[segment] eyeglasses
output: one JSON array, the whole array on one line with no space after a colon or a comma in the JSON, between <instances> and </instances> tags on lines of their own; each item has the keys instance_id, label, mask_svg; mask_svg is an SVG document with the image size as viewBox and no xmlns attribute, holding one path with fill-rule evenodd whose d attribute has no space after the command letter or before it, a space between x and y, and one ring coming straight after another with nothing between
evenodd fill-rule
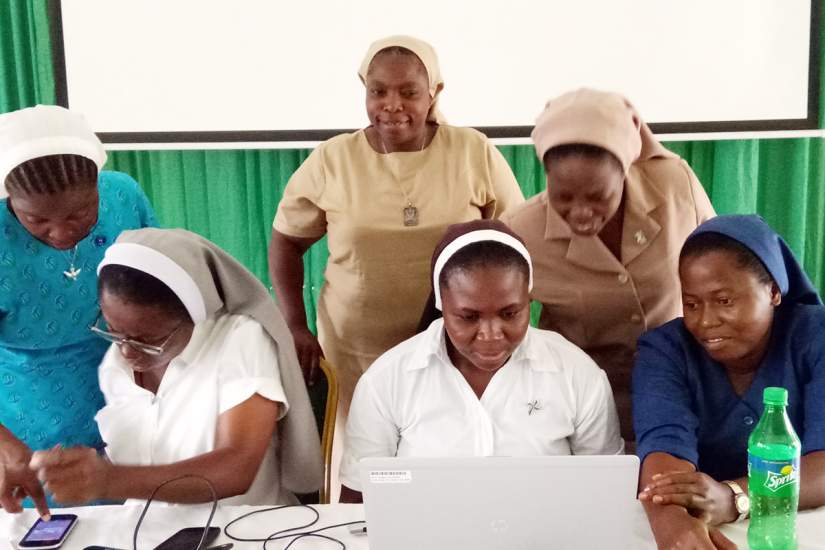
<instances>
[{"instance_id":1,"label":"eyeglasses","mask_svg":"<svg viewBox=\"0 0 825 550\"><path fill-rule=\"evenodd\" d=\"M120 347L126 345L139 352L147 355L156 356L163 354L167 345L171 339L183 325L183 321L177 325L161 344L157 345L148 344L135 340L104 330L98 326L101 320L102 314L99 312L93 324L89 326L89 330L99 337Z\"/></svg>"}]
</instances>

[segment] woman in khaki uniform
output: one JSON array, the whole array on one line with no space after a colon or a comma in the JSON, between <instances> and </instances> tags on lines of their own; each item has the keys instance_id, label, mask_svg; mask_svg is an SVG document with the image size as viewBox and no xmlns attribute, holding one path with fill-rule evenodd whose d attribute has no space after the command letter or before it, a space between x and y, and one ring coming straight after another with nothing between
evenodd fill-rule
<instances>
[{"instance_id":1,"label":"woman in khaki uniform","mask_svg":"<svg viewBox=\"0 0 825 550\"><path fill-rule=\"evenodd\" d=\"M679 251L687 235L715 213L705 192L687 162L663 148L626 99L616 94L581 88L550 101L538 119L531 137L547 173L547 192L535 196L506 215L505 220L524 240L534 262L535 282L531 297L543 304L539 327L557 331L586 351L608 374L618 408L623 437L633 440L630 404L630 375L638 336L682 314L677 266Z\"/></svg>"},{"instance_id":2,"label":"woman in khaki uniform","mask_svg":"<svg viewBox=\"0 0 825 550\"><path fill-rule=\"evenodd\" d=\"M338 374L340 393L338 426L343 427L354 387L360 374L383 352L413 335L429 292L429 258L448 225L483 218L497 218L507 208L523 202L523 196L511 170L499 151L479 131L445 125L435 106L443 85L435 52L428 44L410 37L395 36L372 43L358 73L366 88L366 108L370 123L367 128L330 139L316 149L290 179L274 220L269 256L272 282L293 335L304 372L310 377L320 354L330 361ZM302 254L324 234L328 234L329 257L317 312L318 340L308 331L302 295L303 271Z\"/></svg>"}]
</instances>

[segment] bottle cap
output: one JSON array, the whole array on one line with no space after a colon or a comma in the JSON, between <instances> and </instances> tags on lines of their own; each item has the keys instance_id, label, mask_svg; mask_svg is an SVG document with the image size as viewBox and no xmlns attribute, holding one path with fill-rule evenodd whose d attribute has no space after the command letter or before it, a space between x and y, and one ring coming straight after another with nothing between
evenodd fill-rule
<instances>
[{"instance_id":1,"label":"bottle cap","mask_svg":"<svg viewBox=\"0 0 825 550\"><path fill-rule=\"evenodd\" d=\"M788 393L785 388L777 387L765 387L763 395L763 402L767 405L779 405L786 406L788 402Z\"/></svg>"}]
</instances>

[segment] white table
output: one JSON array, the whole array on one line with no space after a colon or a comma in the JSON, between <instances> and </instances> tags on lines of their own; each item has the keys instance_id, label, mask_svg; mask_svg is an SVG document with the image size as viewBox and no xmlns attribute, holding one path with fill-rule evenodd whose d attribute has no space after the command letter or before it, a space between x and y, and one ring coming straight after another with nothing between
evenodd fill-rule
<instances>
[{"instance_id":1,"label":"white table","mask_svg":"<svg viewBox=\"0 0 825 550\"><path fill-rule=\"evenodd\" d=\"M80 550L89 545L102 545L128 550L132 549L132 533L142 507L126 505L73 508L58 510L77 514L81 519L64 546L64 550ZM181 528L204 525L210 506L165 506L160 504L152 506L145 519L139 535L138 549L149 550ZM313 518L310 511L299 509L288 509L256 515L231 527L230 532L237 536L252 538L263 538L276 531L305 523ZM800 513L798 519L799 550L825 549L825 508ZM33 511L27 510L23 514L13 515L0 511L0 550L15 548L10 542L17 543L37 517ZM316 506L320 514L320 521L312 528L364 519L364 513L362 505L337 505ZM656 550L655 542L640 504L636 512L634 533L635 539L634 550ZM352 536L345 527L323 532L341 540L351 550L368 550L368 539L364 536ZM234 518L261 507L227 507L218 507L213 524L222 528ZM747 526L747 522L724 526L723 531L743 550L747 549L746 538ZM332 542L309 538L292 546L297 550L327 550L337 548ZM235 542L235 550L261 549L262 543ZM268 543L267 549L282 550L288 541ZM213 545L232 541L222 534Z\"/></svg>"}]
</instances>

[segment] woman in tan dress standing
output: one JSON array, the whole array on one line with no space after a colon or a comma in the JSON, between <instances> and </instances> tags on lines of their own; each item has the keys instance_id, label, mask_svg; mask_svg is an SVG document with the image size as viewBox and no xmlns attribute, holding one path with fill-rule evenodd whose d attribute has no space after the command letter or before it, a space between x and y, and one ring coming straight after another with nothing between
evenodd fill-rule
<instances>
[{"instance_id":1,"label":"woman in tan dress standing","mask_svg":"<svg viewBox=\"0 0 825 550\"><path fill-rule=\"evenodd\" d=\"M547 189L508 213L504 219L524 240L534 262L535 280L531 297L543 304L539 328L557 331L583 349L606 371L615 395L623 438L633 441L630 402L630 376L638 336L682 314L677 266L679 251L687 235L715 213L704 190L686 162L663 147L624 97L611 93L581 88L550 101L538 118L532 136L539 159L543 162L547 177Z\"/></svg>"},{"instance_id":2,"label":"woman in tan dress standing","mask_svg":"<svg viewBox=\"0 0 825 550\"><path fill-rule=\"evenodd\" d=\"M302 367L310 379L321 355L331 362L337 373L340 391L337 432L341 436L356 380L380 354L413 335L429 292L429 258L448 225L480 218L497 218L508 208L523 202L523 195L505 159L484 135L474 130L445 125L435 105L443 86L436 55L430 44L408 36L393 36L372 43L358 73L366 88L366 109L370 125L356 132L337 136L319 145L289 180L274 221L269 255L272 283L294 338ZM329 257L317 310L318 340L308 330L302 296L303 272L302 255L326 233L328 237Z\"/></svg>"}]
</instances>

